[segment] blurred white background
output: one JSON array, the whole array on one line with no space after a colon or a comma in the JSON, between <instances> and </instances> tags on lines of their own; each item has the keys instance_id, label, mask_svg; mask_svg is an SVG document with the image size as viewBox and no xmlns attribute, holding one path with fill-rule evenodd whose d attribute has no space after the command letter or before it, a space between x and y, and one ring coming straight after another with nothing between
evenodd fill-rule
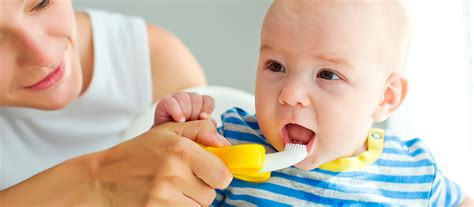
<instances>
[{"instance_id":1,"label":"blurred white background","mask_svg":"<svg viewBox=\"0 0 474 207\"><path fill-rule=\"evenodd\" d=\"M413 33L406 71L410 84L409 94L405 103L397 114L389 123L393 130L406 138L421 137L430 148L444 174L459 183L467 193L474 197L474 148L473 144L474 128L473 123L474 111L473 106L474 100L472 62L474 57L472 52L474 35L474 12L473 3L469 0L411 0L413 27ZM148 22L161 25L180 37L196 56L205 70L210 84L228 86L244 90L253 93L255 77L254 73L257 62L260 27L267 8L271 4L271 0L74 0L75 8L96 8L144 17Z\"/></svg>"},{"instance_id":2,"label":"blurred white background","mask_svg":"<svg viewBox=\"0 0 474 207\"><path fill-rule=\"evenodd\" d=\"M406 101L399 111L389 122L392 129L405 137L421 137L430 149L444 175L456 181L473 197L474 193L474 154L473 137L474 133L473 120L474 115L473 110L474 91L472 65L473 55L472 51L473 39L473 11L472 2L467 0L413 0L411 1L413 29L412 39L405 72L409 80L409 93Z\"/></svg>"}]
</instances>

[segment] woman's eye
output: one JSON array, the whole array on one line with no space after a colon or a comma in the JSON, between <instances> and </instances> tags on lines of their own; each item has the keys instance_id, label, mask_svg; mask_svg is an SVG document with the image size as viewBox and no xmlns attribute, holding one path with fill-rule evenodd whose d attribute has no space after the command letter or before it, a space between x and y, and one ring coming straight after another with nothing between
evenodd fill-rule
<instances>
[{"instance_id":1,"label":"woman's eye","mask_svg":"<svg viewBox=\"0 0 474 207\"><path fill-rule=\"evenodd\" d=\"M340 80L341 78L334 72L326 70L322 70L324 71L319 72L317 76L317 78L321 78L327 80Z\"/></svg>"},{"instance_id":2,"label":"woman's eye","mask_svg":"<svg viewBox=\"0 0 474 207\"><path fill-rule=\"evenodd\" d=\"M281 72L285 73L286 71L285 67L279 63L275 61L270 61L266 64L266 68L267 68L273 72Z\"/></svg>"},{"instance_id":3,"label":"woman's eye","mask_svg":"<svg viewBox=\"0 0 474 207\"><path fill-rule=\"evenodd\" d=\"M30 11L38 11L44 9L45 9L51 5L51 1L49 0L40 0L35 4L36 6Z\"/></svg>"}]
</instances>

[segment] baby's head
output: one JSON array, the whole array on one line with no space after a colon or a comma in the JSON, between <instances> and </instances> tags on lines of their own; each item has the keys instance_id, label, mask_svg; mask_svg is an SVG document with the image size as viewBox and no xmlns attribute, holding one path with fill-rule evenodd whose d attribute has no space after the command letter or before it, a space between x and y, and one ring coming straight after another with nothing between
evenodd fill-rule
<instances>
[{"instance_id":1,"label":"baby's head","mask_svg":"<svg viewBox=\"0 0 474 207\"><path fill-rule=\"evenodd\" d=\"M401 73L409 40L409 21L403 4L393 0L382 1L346 0L276 0L268 11L262 26L260 56L257 70L256 91L256 112L261 130L270 143L280 151L286 143L306 143L309 153L308 157L295 166L304 169L314 169L322 164L341 157L356 155L366 150L365 143L368 130L374 121L379 122L384 121L399 107L405 96L407 88L406 81Z\"/></svg>"}]
</instances>

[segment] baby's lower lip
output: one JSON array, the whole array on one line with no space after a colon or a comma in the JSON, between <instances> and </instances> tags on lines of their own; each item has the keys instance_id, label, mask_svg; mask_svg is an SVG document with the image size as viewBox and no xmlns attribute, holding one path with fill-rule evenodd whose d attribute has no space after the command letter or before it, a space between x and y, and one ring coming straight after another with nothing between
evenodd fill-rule
<instances>
[{"instance_id":1,"label":"baby's lower lip","mask_svg":"<svg viewBox=\"0 0 474 207\"><path fill-rule=\"evenodd\" d=\"M311 154L313 150L312 151L314 143L316 139L316 135L312 137L310 141L306 144L306 147L308 154L309 157L310 155Z\"/></svg>"}]
</instances>

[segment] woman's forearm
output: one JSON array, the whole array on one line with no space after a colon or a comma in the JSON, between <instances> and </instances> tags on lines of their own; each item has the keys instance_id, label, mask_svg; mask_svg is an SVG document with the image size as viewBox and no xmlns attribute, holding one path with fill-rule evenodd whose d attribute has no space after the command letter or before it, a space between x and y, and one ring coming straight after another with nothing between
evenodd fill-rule
<instances>
[{"instance_id":1,"label":"woman's forearm","mask_svg":"<svg viewBox=\"0 0 474 207\"><path fill-rule=\"evenodd\" d=\"M207 152L195 142L211 146L224 146L224 143L218 142L214 124L209 120L178 123L166 123L151 129L147 132L133 139L126 141L106 150L86 155L69 160L34 176L18 184L0 192L0 206L129 206L151 206L155 205L174 206L186 206L209 205L214 200L216 188L222 189L229 185L232 179L232 175L223 162L217 157Z\"/></svg>"},{"instance_id":2,"label":"woman's forearm","mask_svg":"<svg viewBox=\"0 0 474 207\"><path fill-rule=\"evenodd\" d=\"M100 195L100 186L94 180L93 175L96 154L89 154L66 161L54 167L40 173L18 184L4 190L0 191L0 206L38 205L43 206L47 205L68 206L78 204L106 204L106 202L100 200L104 197Z\"/></svg>"}]
</instances>

